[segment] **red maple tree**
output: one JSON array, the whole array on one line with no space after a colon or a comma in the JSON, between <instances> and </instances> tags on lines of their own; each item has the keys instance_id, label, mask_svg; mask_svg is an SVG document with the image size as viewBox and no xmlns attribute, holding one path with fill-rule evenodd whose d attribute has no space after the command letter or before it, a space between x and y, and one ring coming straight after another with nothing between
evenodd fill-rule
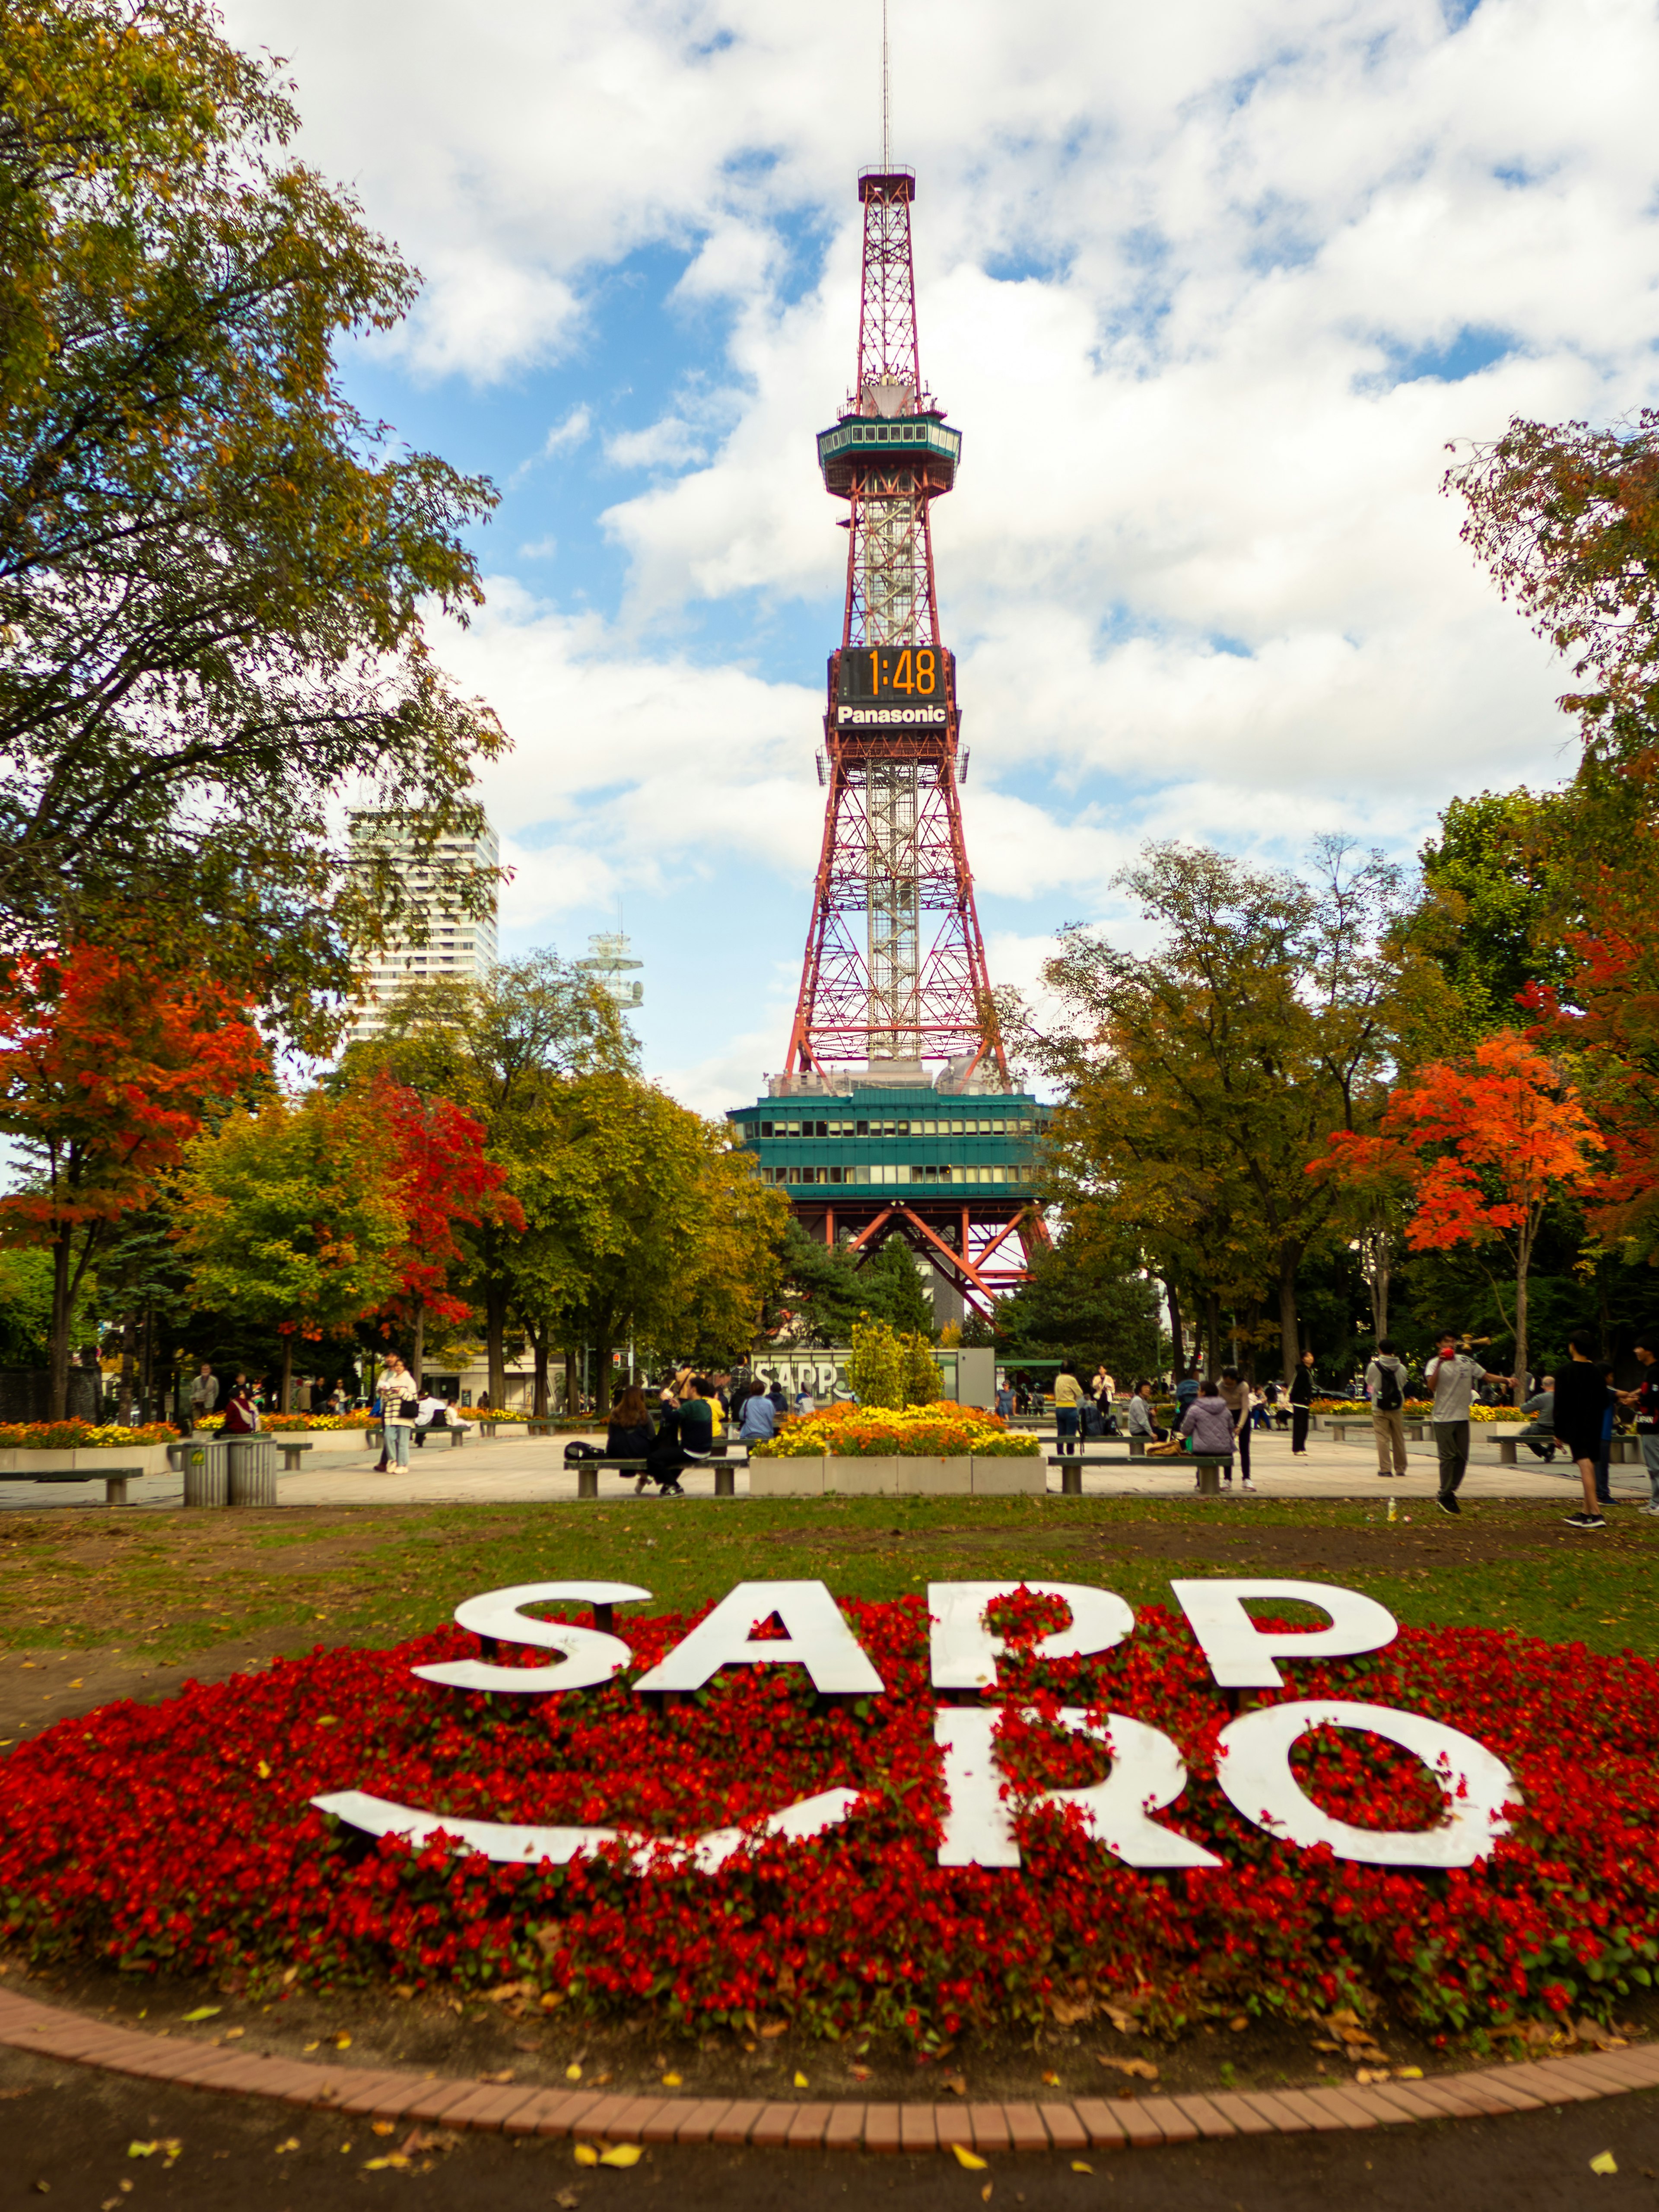
<instances>
[{"instance_id":1,"label":"red maple tree","mask_svg":"<svg viewBox=\"0 0 1659 2212\"><path fill-rule=\"evenodd\" d=\"M32 1172L29 1186L0 1198L0 1242L50 1248L54 1263L48 1412L53 1420L66 1418L70 1322L76 1295L97 1251L120 1216L149 1203L208 1113L246 1088L266 1066L265 1048L239 999L210 981L179 981L154 973L131 955L83 944L64 954L18 961L0 969L0 1130L20 1140Z\"/></svg>"},{"instance_id":2,"label":"red maple tree","mask_svg":"<svg viewBox=\"0 0 1659 2212\"><path fill-rule=\"evenodd\" d=\"M468 1319L472 1308L451 1288L453 1273L467 1261L457 1230L489 1219L516 1233L526 1226L521 1207L504 1187L507 1170L485 1155L486 1130L482 1123L447 1097L424 1096L380 1071L370 1086L368 1100L389 1146L391 1182L404 1219L404 1235L391 1256L398 1286L383 1310L408 1330L411 1343L410 1369L420 1380L427 1319L456 1322Z\"/></svg>"},{"instance_id":3,"label":"red maple tree","mask_svg":"<svg viewBox=\"0 0 1659 2212\"><path fill-rule=\"evenodd\" d=\"M1328 1154L1309 1172L1327 1171L1358 1184L1404 1186L1413 1208L1406 1238L1413 1251L1501 1246L1513 1263L1516 1402L1525 1396L1528 1355L1528 1283L1534 1244L1548 1203L1564 1192L1585 1190L1593 1182L1601 1139L1576 1093L1541 1051L1514 1030L1501 1030L1484 1039L1465 1061L1428 1063L1391 1094L1379 1131L1370 1137L1343 1130L1330 1135Z\"/></svg>"}]
</instances>

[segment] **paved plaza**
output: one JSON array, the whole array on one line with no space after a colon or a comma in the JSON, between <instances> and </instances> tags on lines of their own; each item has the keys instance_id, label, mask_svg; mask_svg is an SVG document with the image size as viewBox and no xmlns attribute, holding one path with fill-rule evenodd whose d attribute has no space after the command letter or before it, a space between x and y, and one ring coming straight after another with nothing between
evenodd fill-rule
<instances>
[{"instance_id":1,"label":"paved plaza","mask_svg":"<svg viewBox=\"0 0 1659 2212\"><path fill-rule=\"evenodd\" d=\"M412 1453L410 1471L376 1474L376 1452L331 1452L321 1465L277 1477L279 1504L295 1507L576 1500L576 1474L563 1460L568 1437L473 1436L457 1449L443 1439ZM1395 1498L1408 1508L1431 1499L1437 1487L1436 1452L1429 1443L1409 1446L1410 1471L1404 1478L1379 1481L1370 1439L1354 1432L1342 1443L1316 1431L1304 1460L1292 1458L1289 1434L1258 1431L1251 1440L1255 1492L1265 1498ZM1580 1496L1577 1472L1564 1460L1504 1468L1492 1440L1478 1431L1463 1496L1560 1499L1565 1507ZM1185 1462L1127 1461L1122 1443L1092 1444L1090 1452L1118 1454L1112 1464L1084 1468L1085 1495L1175 1497L1194 1493L1194 1472ZM0 1478L0 1511L106 1510L100 1483L39 1485ZM128 1511L178 1508L184 1496L181 1475L156 1474L133 1481ZM606 1472L600 1474L600 1504L624 1502L655 1510L674 1504L649 1491L636 1499L633 1478ZM1610 1482L1615 1499L1637 1504L1649 1496L1648 1479L1640 1466L1614 1466ZM688 1496L714 1496L714 1473L692 1468L682 1479ZM737 1503L748 1497L748 1474L740 1465L734 1472ZM1235 1481L1231 1502L1243 1510L1252 1502ZM1049 1467L1048 1489L1060 1493L1060 1469ZM605 1431L597 1429L587 1440L602 1445Z\"/></svg>"}]
</instances>

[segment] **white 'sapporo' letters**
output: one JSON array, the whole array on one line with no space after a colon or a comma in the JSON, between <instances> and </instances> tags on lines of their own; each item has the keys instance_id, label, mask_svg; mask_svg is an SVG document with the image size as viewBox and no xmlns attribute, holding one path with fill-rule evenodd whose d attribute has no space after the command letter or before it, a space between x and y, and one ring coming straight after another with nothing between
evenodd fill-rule
<instances>
[{"instance_id":1,"label":"white 'sapporo' letters","mask_svg":"<svg viewBox=\"0 0 1659 2212\"><path fill-rule=\"evenodd\" d=\"M1279 1687L1284 1680L1273 1657L1312 1658L1352 1656L1384 1647L1398 1634L1398 1624L1385 1608L1364 1594L1301 1580L1217 1578L1172 1581L1170 1585L1219 1685L1231 1687ZM1321 1630L1268 1632L1258 1626L1245 1608L1246 1599L1294 1601L1316 1607L1328 1614L1332 1625Z\"/></svg>"},{"instance_id":2,"label":"white 'sapporo' letters","mask_svg":"<svg viewBox=\"0 0 1659 2212\"><path fill-rule=\"evenodd\" d=\"M822 1581L799 1581L740 1583L674 1648L634 1686L640 1692L698 1690L725 1664L802 1665L819 1692L862 1695L884 1693L884 1685ZM782 1639L755 1639L752 1629L775 1613L787 1632Z\"/></svg>"},{"instance_id":3,"label":"white 'sapporo' letters","mask_svg":"<svg viewBox=\"0 0 1659 2212\"><path fill-rule=\"evenodd\" d=\"M455 1608L453 1618L459 1626L481 1637L565 1653L562 1662L538 1668L508 1667L477 1659L441 1662L412 1668L415 1675L450 1688L520 1695L541 1695L596 1686L609 1680L629 1662L630 1649L622 1639L587 1626L528 1618L520 1608L532 1603L562 1601L592 1604L617 1604L648 1599L653 1593L638 1586L611 1583L571 1581L512 1586L468 1598Z\"/></svg>"},{"instance_id":4,"label":"white 'sapporo' letters","mask_svg":"<svg viewBox=\"0 0 1659 2212\"><path fill-rule=\"evenodd\" d=\"M1479 1741L1435 1718L1356 1702L1311 1698L1256 1709L1230 1723L1219 1738L1216 1776L1225 1796L1246 1819L1304 1850L1327 1844L1337 1857L1361 1863L1444 1869L1467 1866L1489 1855L1495 1839L1509 1831L1503 1808L1520 1796L1509 1770ZM1289 1764L1289 1753L1303 1733L1322 1725L1365 1730L1392 1741L1418 1756L1435 1774L1445 1796L1448 1817L1442 1825L1422 1831L1371 1831L1328 1815L1306 1796Z\"/></svg>"},{"instance_id":5,"label":"white 'sapporo' letters","mask_svg":"<svg viewBox=\"0 0 1659 2212\"><path fill-rule=\"evenodd\" d=\"M1004 1639L986 1625L985 1614L991 1603L1022 1590L1063 1600L1072 1611L1071 1625L1039 1638L1031 1648L1035 1657L1051 1659L1090 1656L1114 1647L1133 1632L1135 1615L1118 1594L1095 1587L1059 1583L950 1582L928 1584L932 1681L935 1688L991 1688L997 1686L997 1658L1006 1648Z\"/></svg>"}]
</instances>

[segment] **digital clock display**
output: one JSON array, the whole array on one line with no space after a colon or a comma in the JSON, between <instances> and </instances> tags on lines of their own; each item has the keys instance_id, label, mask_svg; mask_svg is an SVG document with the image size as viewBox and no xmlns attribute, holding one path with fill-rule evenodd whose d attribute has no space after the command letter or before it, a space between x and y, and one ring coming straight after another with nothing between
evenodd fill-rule
<instances>
[{"instance_id":1,"label":"digital clock display","mask_svg":"<svg viewBox=\"0 0 1659 2212\"><path fill-rule=\"evenodd\" d=\"M844 648L839 657L839 701L847 705L945 706L947 699L950 654L933 646L881 645Z\"/></svg>"}]
</instances>

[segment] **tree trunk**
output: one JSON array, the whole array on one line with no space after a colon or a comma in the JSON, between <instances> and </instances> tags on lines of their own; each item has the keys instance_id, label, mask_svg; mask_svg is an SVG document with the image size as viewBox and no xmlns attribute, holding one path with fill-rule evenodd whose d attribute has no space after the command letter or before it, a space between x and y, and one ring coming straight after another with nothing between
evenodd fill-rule
<instances>
[{"instance_id":1,"label":"tree trunk","mask_svg":"<svg viewBox=\"0 0 1659 2212\"><path fill-rule=\"evenodd\" d=\"M1205 1371L1206 1378L1212 1380L1217 1377L1218 1364L1218 1356L1221 1328L1219 1295L1207 1291L1205 1297Z\"/></svg>"},{"instance_id":2,"label":"tree trunk","mask_svg":"<svg viewBox=\"0 0 1659 2212\"><path fill-rule=\"evenodd\" d=\"M607 1417L611 1401L612 1386L612 1353L614 1349L608 1331L594 1346L594 1376L592 1393L594 1419L600 1419Z\"/></svg>"},{"instance_id":3,"label":"tree trunk","mask_svg":"<svg viewBox=\"0 0 1659 2212\"><path fill-rule=\"evenodd\" d=\"M1512 1402L1517 1407L1523 1406L1527 1393L1528 1318L1528 1283L1532 1237L1524 1225L1518 1240L1516 1299L1515 1344L1513 1366Z\"/></svg>"},{"instance_id":4,"label":"tree trunk","mask_svg":"<svg viewBox=\"0 0 1659 2212\"><path fill-rule=\"evenodd\" d=\"M492 1405L500 1409L506 1403L505 1361L505 1339L507 1304L507 1287L494 1276L487 1280L484 1300L489 1390Z\"/></svg>"},{"instance_id":5,"label":"tree trunk","mask_svg":"<svg viewBox=\"0 0 1659 2212\"><path fill-rule=\"evenodd\" d=\"M133 1416L135 1369L134 1340L136 1332L133 1315L130 1309L123 1316L121 1337L121 1364L118 1386L117 1421L125 1425L131 1424Z\"/></svg>"},{"instance_id":6,"label":"tree trunk","mask_svg":"<svg viewBox=\"0 0 1659 2212\"><path fill-rule=\"evenodd\" d=\"M143 1418L147 1422L157 1418L157 1410L154 1403L155 1375L154 1313L153 1304L146 1300L142 1341L142 1401Z\"/></svg>"},{"instance_id":7,"label":"tree trunk","mask_svg":"<svg viewBox=\"0 0 1659 2212\"><path fill-rule=\"evenodd\" d=\"M544 1327L540 1329L527 1324L526 1330L532 1347L533 1363L532 1412L538 1418L547 1418L550 1412L549 1396L550 1331Z\"/></svg>"},{"instance_id":8,"label":"tree trunk","mask_svg":"<svg viewBox=\"0 0 1659 2212\"><path fill-rule=\"evenodd\" d=\"M573 1416L578 1412L580 1404L579 1348L573 1344L567 1347L564 1357L565 1370L565 1413Z\"/></svg>"},{"instance_id":9,"label":"tree trunk","mask_svg":"<svg viewBox=\"0 0 1659 2212\"><path fill-rule=\"evenodd\" d=\"M1292 1379L1300 1358L1299 1328L1296 1293L1297 1249L1288 1244L1280 1247L1279 1289L1280 1321L1282 1379L1287 1383Z\"/></svg>"},{"instance_id":10,"label":"tree trunk","mask_svg":"<svg viewBox=\"0 0 1659 2212\"><path fill-rule=\"evenodd\" d=\"M285 1414L293 1411L293 1336L291 1333L283 1333L282 1339L282 1366L279 1395L279 1412Z\"/></svg>"},{"instance_id":11,"label":"tree trunk","mask_svg":"<svg viewBox=\"0 0 1659 2212\"><path fill-rule=\"evenodd\" d=\"M1186 1373L1186 1359L1183 1326L1178 1295L1173 1278L1165 1278L1165 1289L1170 1316L1172 1345L1172 1362L1175 1378L1178 1382Z\"/></svg>"},{"instance_id":12,"label":"tree trunk","mask_svg":"<svg viewBox=\"0 0 1659 2212\"><path fill-rule=\"evenodd\" d=\"M417 1388L422 1384L426 1315L424 1303L422 1298L416 1304L410 1363L410 1371Z\"/></svg>"}]
</instances>

